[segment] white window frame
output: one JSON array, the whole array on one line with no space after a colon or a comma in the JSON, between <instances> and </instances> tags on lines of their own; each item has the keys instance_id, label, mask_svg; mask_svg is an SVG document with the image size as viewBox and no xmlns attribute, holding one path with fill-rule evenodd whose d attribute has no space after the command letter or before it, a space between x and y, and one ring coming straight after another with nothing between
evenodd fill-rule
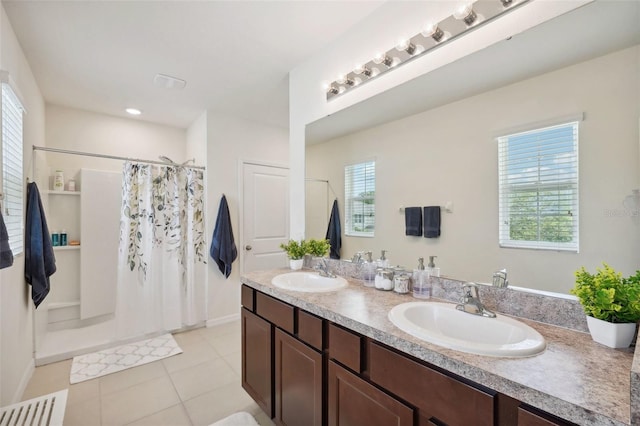
<instances>
[{"instance_id":1,"label":"white window frame","mask_svg":"<svg viewBox=\"0 0 640 426\"><path fill-rule=\"evenodd\" d=\"M7 229L11 251L14 257L24 252L24 188L23 151L24 139L23 130L24 122L23 118L25 110L18 95L9 82L8 76L4 73L0 76L1 84L2 100L0 104L0 112L2 123L0 130L2 137L2 198L1 202L3 218Z\"/></svg>"},{"instance_id":2,"label":"white window frame","mask_svg":"<svg viewBox=\"0 0 640 426\"><path fill-rule=\"evenodd\" d=\"M358 163L347 165L344 170L345 220L345 235L359 237L375 237L375 160L369 160ZM355 216L362 217L361 229L357 229L353 219ZM372 227L368 231L366 227Z\"/></svg>"},{"instance_id":3,"label":"white window frame","mask_svg":"<svg viewBox=\"0 0 640 426\"><path fill-rule=\"evenodd\" d=\"M558 124L535 128L498 137L499 213L499 247L579 252L579 195L578 162L579 128L580 120L574 119ZM536 211L528 213L533 219L537 235L536 239L524 239L512 238L512 218L517 215L514 195L532 193L534 202L525 206ZM570 218L570 222L558 228L555 238L570 238L570 241L552 241L542 235L543 219L548 218ZM563 131L572 131L570 140L566 133L558 137L551 136ZM544 199L543 192L551 192L555 199ZM516 141L520 141L521 145L516 148ZM547 208L544 213L545 201Z\"/></svg>"}]
</instances>

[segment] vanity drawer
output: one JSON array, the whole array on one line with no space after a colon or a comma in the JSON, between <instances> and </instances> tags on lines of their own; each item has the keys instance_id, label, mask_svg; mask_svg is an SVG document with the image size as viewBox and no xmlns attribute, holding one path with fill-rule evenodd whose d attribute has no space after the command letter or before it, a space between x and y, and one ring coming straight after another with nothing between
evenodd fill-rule
<instances>
[{"instance_id":1,"label":"vanity drawer","mask_svg":"<svg viewBox=\"0 0 640 426\"><path fill-rule=\"evenodd\" d=\"M255 312L260 316L291 334L294 334L294 307L260 292L256 292L255 303Z\"/></svg>"},{"instance_id":2,"label":"vanity drawer","mask_svg":"<svg viewBox=\"0 0 640 426\"><path fill-rule=\"evenodd\" d=\"M358 335L331 323L329 325L329 357L358 373L361 373L361 336Z\"/></svg>"},{"instance_id":3,"label":"vanity drawer","mask_svg":"<svg viewBox=\"0 0 640 426\"><path fill-rule=\"evenodd\" d=\"M437 424L442 422L452 426L464 426L468 425L485 426L494 426L494 399L493 395L471 386L466 383L446 375L397 353L385 348L378 344L371 342L369 348L369 371L371 381L377 384L418 408L421 416Z\"/></svg>"},{"instance_id":4,"label":"vanity drawer","mask_svg":"<svg viewBox=\"0 0 640 426\"><path fill-rule=\"evenodd\" d=\"M524 405L521 405L518 409L518 426L575 426L574 424L563 420L549 414Z\"/></svg>"},{"instance_id":5,"label":"vanity drawer","mask_svg":"<svg viewBox=\"0 0 640 426\"><path fill-rule=\"evenodd\" d=\"M241 302L242 306L249 310L253 312L255 307L254 299L254 295L255 291L252 288L242 284L241 291Z\"/></svg>"},{"instance_id":6,"label":"vanity drawer","mask_svg":"<svg viewBox=\"0 0 640 426\"><path fill-rule=\"evenodd\" d=\"M320 318L314 315L298 309L298 333L297 337L301 340L318 350L323 351L323 320Z\"/></svg>"}]
</instances>

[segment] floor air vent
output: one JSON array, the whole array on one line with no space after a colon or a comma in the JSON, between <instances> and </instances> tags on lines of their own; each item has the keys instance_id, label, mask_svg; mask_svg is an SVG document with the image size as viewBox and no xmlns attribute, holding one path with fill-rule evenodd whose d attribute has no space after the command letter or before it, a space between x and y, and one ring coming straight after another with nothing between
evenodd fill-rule
<instances>
[{"instance_id":1,"label":"floor air vent","mask_svg":"<svg viewBox=\"0 0 640 426\"><path fill-rule=\"evenodd\" d=\"M68 389L57 392L25 401L5 407L0 407L0 426L62 426L64 418Z\"/></svg>"}]
</instances>

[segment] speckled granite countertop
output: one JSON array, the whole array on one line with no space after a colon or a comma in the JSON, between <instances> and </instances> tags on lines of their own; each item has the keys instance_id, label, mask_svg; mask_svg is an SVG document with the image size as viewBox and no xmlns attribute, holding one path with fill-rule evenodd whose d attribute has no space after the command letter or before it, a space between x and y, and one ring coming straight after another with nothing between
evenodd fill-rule
<instances>
[{"instance_id":1,"label":"speckled granite countertop","mask_svg":"<svg viewBox=\"0 0 640 426\"><path fill-rule=\"evenodd\" d=\"M333 322L437 366L572 422L582 425L630 425L630 375L634 351L609 349L593 342L589 334L528 320L520 319L541 333L547 341L547 348L542 354L527 358L498 358L462 353L425 342L399 330L387 318L388 311L397 304L416 300L412 296L380 291L362 286L358 280L349 279L349 286L343 290L327 293L306 293L282 290L273 286L270 282L275 275L291 271L282 269L247 273L240 278L244 284Z\"/></svg>"}]
</instances>

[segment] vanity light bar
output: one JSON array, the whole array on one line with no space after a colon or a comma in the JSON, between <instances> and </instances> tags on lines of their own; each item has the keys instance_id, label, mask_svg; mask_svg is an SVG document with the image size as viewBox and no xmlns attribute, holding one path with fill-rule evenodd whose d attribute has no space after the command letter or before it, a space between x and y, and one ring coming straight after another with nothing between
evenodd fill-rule
<instances>
[{"instance_id":1,"label":"vanity light bar","mask_svg":"<svg viewBox=\"0 0 640 426\"><path fill-rule=\"evenodd\" d=\"M517 8L531 0L481 0L460 5L452 15L437 23L428 23L421 32L410 38L398 42L395 47L385 52L377 53L373 59L366 63L357 65L352 71L340 76L334 81L325 85L326 99L330 100L352 90L367 82L372 80L389 71L455 39Z\"/></svg>"}]
</instances>

